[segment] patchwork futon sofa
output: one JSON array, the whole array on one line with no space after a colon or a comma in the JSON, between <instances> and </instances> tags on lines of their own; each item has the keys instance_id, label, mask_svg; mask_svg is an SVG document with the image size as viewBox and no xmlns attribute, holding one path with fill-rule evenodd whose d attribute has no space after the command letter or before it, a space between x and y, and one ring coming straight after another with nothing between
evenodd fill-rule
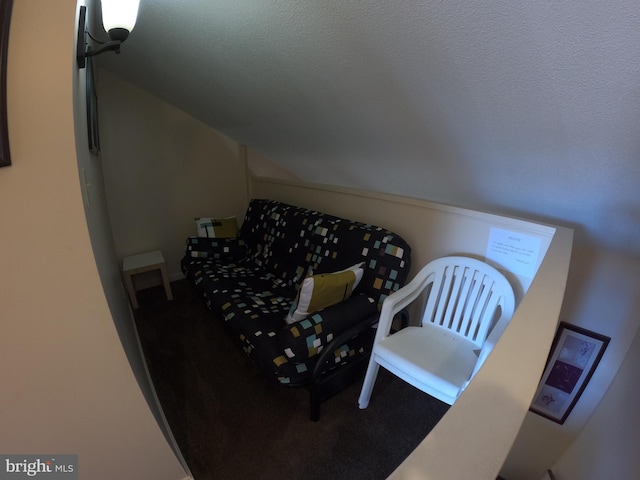
<instances>
[{"instance_id":1,"label":"patchwork futon sofa","mask_svg":"<svg viewBox=\"0 0 640 480\"><path fill-rule=\"evenodd\" d=\"M234 340L265 374L284 385L309 387L312 421L319 418L320 402L362 376L366 368L380 308L385 297L405 284L410 265L410 247L401 237L385 229L266 199L252 199L236 238L189 237L181 264L183 272L203 296L209 309L224 322L226 333Z\"/></svg>"}]
</instances>

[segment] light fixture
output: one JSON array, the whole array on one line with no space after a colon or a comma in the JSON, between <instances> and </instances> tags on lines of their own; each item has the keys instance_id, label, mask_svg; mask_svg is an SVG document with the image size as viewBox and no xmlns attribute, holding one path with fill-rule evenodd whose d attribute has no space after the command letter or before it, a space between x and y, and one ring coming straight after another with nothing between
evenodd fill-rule
<instances>
[{"instance_id":1,"label":"light fixture","mask_svg":"<svg viewBox=\"0 0 640 480\"><path fill-rule=\"evenodd\" d=\"M96 39L89 33L86 27L86 22L87 6L80 6L78 29L77 34L77 50L76 54L78 68L85 68L86 64L86 57L94 56L102 53L108 51L120 52L120 45L125 41L129 34L133 29L136 21L139 5L139 0L101 0L103 25L109 36L110 40L103 42ZM94 48L87 43L87 35L98 45Z\"/></svg>"}]
</instances>

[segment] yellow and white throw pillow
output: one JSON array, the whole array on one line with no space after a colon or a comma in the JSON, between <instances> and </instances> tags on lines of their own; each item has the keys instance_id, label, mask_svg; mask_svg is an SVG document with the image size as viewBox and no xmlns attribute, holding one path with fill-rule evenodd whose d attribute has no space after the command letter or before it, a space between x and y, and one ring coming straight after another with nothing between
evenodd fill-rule
<instances>
[{"instance_id":1,"label":"yellow and white throw pillow","mask_svg":"<svg viewBox=\"0 0 640 480\"><path fill-rule=\"evenodd\" d=\"M332 273L322 274L312 276L305 278L296 299L292 305L286 319L287 324L294 323L306 317L315 312L336 304L349 298L359 283L363 275L362 262L347 269Z\"/></svg>"}]
</instances>

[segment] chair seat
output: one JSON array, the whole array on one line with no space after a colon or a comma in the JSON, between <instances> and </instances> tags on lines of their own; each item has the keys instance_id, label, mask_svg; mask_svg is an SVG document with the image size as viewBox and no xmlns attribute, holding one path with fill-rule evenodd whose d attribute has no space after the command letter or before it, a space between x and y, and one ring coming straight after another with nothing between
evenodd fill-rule
<instances>
[{"instance_id":1,"label":"chair seat","mask_svg":"<svg viewBox=\"0 0 640 480\"><path fill-rule=\"evenodd\" d=\"M444 329L430 325L426 325L419 327L408 327L386 338L378 344L375 353L376 361L386 369L423 391L450 404L457 398L461 390L470 378L478 358L476 345L460 336L455 336Z\"/></svg>"}]
</instances>

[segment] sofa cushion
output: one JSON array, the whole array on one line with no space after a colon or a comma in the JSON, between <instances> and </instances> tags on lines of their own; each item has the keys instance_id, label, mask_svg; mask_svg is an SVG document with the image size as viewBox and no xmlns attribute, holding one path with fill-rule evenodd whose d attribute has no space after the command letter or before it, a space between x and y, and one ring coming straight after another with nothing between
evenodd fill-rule
<instances>
[{"instance_id":1,"label":"sofa cushion","mask_svg":"<svg viewBox=\"0 0 640 480\"><path fill-rule=\"evenodd\" d=\"M286 318L287 325L302 320L311 314L338 303L349 298L354 290L358 285L363 275L362 262L346 269L337 272L315 275L305 278L294 302Z\"/></svg>"},{"instance_id":2,"label":"sofa cushion","mask_svg":"<svg viewBox=\"0 0 640 480\"><path fill-rule=\"evenodd\" d=\"M196 286L205 297L208 307L222 314L226 322L245 322L242 318L248 318L246 328L252 329L251 322L264 315L274 314L278 320L277 329L284 327L284 318L295 296L295 290L285 285L271 273L263 270L249 259L243 259L236 262L229 262L210 260L194 260L194 265L199 267L187 270ZM240 327L243 331L246 327Z\"/></svg>"},{"instance_id":3,"label":"sofa cushion","mask_svg":"<svg viewBox=\"0 0 640 480\"><path fill-rule=\"evenodd\" d=\"M300 283L311 271L308 251L310 247L304 234L308 230L313 228L314 217L310 215L310 211L282 203L266 200L252 200L247 211L244 221L239 233L239 238L243 239L249 248L247 255L260 267L271 272L292 288L297 288Z\"/></svg>"},{"instance_id":4,"label":"sofa cushion","mask_svg":"<svg viewBox=\"0 0 640 480\"><path fill-rule=\"evenodd\" d=\"M292 359L298 362L304 362L317 355L332 341L336 335L356 323L360 322L364 319L377 314L377 306L374 299L361 294L314 314L309 317L285 327L279 335L280 347L288 359Z\"/></svg>"},{"instance_id":5,"label":"sofa cushion","mask_svg":"<svg viewBox=\"0 0 640 480\"><path fill-rule=\"evenodd\" d=\"M302 279L313 273L334 272L360 261L365 262L360 291L378 299L378 309L388 294L400 288L406 278L410 264L410 248L401 237L380 227L348 220L327 214L266 199L252 199L238 237L246 242L248 253L258 265L272 272L291 287L298 288Z\"/></svg>"},{"instance_id":6,"label":"sofa cushion","mask_svg":"<svg viewBox=\"0 0 640 480\"><path fill-rule=\"evenodd\" d=\"M234 259L242 259L246 254L246 247L244 241L234 238L217 238L189 237L187 240L185 260L182 266L184 272L188 266L184 264L188 262L195 264L193 261L188 260L188 257L204 259L219 260L230 261Z\"/></svg>"}]
</instances>

